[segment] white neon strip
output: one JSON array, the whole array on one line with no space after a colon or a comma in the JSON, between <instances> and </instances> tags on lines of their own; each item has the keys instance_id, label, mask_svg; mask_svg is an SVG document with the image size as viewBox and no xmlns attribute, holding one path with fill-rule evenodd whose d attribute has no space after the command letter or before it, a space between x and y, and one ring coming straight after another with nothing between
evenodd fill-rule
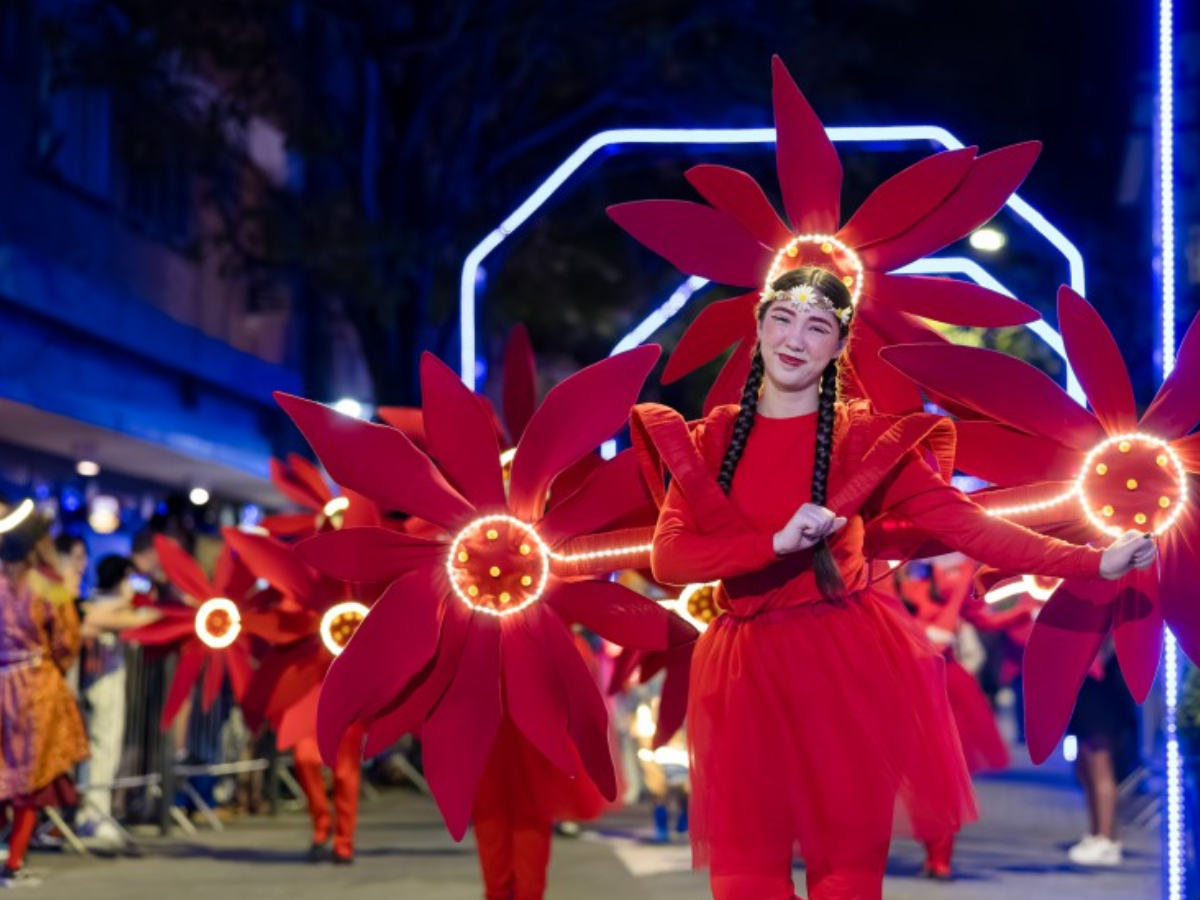
<instances>
[{"instance_id":1,"label":"white neon strip","mask_svg":"<svg viewBox=\"0 0 1200 900\"><path fill-rule=\"evenodd\" d=\"M524 223L580 168L593 156L606 148L625 145L688 144L732 145L745 144L770 144L775 142L775 128L735 128L647 129L614 129L598 133L587 140L565 160L495 229L466 255L460 278L460 374L468 388L475 389L476 311L476 289L484 260L511 234ZM831 141L850 143L931 143L945 149L959 149L966 146L946 129L927 125L906 126L867 126L826 128ZM1076 247L1027 202L1014 194L1006 204L1015 214L1026 221L1065 256L1069 265L1071 286L1082 294L1086 294L1082 256Z\"/></svg>"},{"instance_id":2,"label":"white neon strip","mask_svg":"<svg viewBox=\"0 0 1200 900\"><path fill-rule=\"evenodd\" d=\"M984 599L987 604L995 604L1007 599L1027 593L1027 590L1024 584L1018 581L998 587L986 593Z\"/></svg>"},{"instance_id":3,"label":"white neon strip","mask_svg":"<svg viewBox=\"0 0 1200 900\"><path fill-rule=\"evenodd\" d=\"M1175 367L1175 290L1174 105L1173 0L1159 0L1159 166L1160 197L1162 329L1162 366L1164 380ZM1166 837L1166 876L1164 884L1166 900L1184 900L1186 886L1186 858L1184 840L1183 774L1177 734L1178 674L1179 663L1177 642L1170 629L1166 629L1164 640L1164 693L1166 745L1167 806L1165 819Z\"/></svg>"},{"instance_id":4,"label":"white neon strip","mask_svg":"<svg viewBox=\"0 0 1200 900\"><path fill-rule=\"evenodd\" d=\"M665 302L648 316L631 331L614 347L609 355L615 355L641 345L668 321L681 311L695 293L709 284L707 280L698 276L691 276L676 289Z\"/></svg>"},{"instance_id":5,"label":"white neon strip","mask_svg":"<svg viewBox=\"0 0 1200 900\"><path fill-rule=\"evenodd\" d=\"M34 510L34 504L31 499L26 498L11 512L0 520L0 534L7 533L25 521Z\"/></svg>"}]
</instances>

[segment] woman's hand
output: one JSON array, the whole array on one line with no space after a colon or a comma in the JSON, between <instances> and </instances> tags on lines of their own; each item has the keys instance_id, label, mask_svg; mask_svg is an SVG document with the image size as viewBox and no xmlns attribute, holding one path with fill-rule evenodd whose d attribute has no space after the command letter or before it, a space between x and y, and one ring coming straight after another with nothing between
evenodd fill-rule
<instances>
[{"instance_id":1,"label":"woman's hand","mask_svg":"<svg viewBox=\"0 0 1200 900\"><path fill-rule=\"evenodd\" d=\"M781 556L810 548L846 525L846 518L837 516L833 511L818 505L806 503L798 510L784 527L774 535L773 542L775 553Z\"/></svg>"},{"instance_id":2,"label":"woman's hand","mask_svg":"<svg viewBox=\"0 0 1200 900\"><path fill-rule=\"evenodd\" d=\"M1100 566L1100 575L1109 581L1118 579L1133 569L1145 569L1154 563L1157 553L1156 546L1150 535L1132 530L1125 532L1103 551Z\"/></svg>"}]
</instances>

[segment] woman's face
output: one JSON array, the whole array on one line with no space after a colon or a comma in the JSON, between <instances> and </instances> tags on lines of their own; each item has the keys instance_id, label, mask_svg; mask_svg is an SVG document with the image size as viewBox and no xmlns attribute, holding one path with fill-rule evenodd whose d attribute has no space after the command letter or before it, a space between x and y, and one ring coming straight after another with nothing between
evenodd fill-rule
<instances>
[{"instance_id":1,"label":"woman's face","mask_svg":"<svg viewBox=\"0 0 1200 900\"><path fill-rule=\"evenodd\" d=\"M798 307L784 301L776 301L768 307L759 324L758 331L766 378L777 389L790 392L807 390L819 385L821 375L831 360L839 355L844 344L840 334L839 322L834 312L817 308L807 303Z\"/></svg>"}]
</instances>

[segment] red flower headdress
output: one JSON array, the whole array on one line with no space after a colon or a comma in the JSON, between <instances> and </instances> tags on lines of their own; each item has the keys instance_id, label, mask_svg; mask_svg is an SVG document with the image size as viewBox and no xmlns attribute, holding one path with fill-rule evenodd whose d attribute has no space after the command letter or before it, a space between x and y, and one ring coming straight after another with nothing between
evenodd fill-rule
<instances>
[{"instance_id":1,"label":"red flower headdress","mask_svg":"<svg viewBox=\"0 0 1200 900\"><path fill-rule=\"evenodd\" d=\"M846 224L840 226L841 162L822 125L778 58L773 61L778 176L791 228L775 212L760 186L745 172L706 164L687 171L687 179L711 205L679 201L640 201L610 207L610 216L636 239L686 273L752 291L734 298L708 304L684 334L662 375L666 383L684 376L736 344L737 349L713 388L706 406L736 401L746 377L756 339L754 309L763 291L780 273L802 265L817 265L841 276L856 301L854 337L849 350L856 377L878 408L899 413L920 407L916 388L901 382L876 357L894 317L925 317L946 323L984 327L1014 326L1036 320L1039 315L1026 305L976 285L951 279L887 274L960 239L995 215L1027 175L1041 147L1036 142L1014 145L978 157L976 147L938 153L906 169L876 189Z\"/></svg>"}]
</instances>

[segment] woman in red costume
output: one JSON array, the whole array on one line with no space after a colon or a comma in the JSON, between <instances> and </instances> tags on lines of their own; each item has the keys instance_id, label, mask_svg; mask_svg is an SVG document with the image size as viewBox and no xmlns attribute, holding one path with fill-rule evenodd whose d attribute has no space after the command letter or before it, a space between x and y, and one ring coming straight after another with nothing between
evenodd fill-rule
<instances>
[{"instance_id":1,"label":"woman in red costume","mask_svg":"<svg viewBox=\"0 0 1200 900\"><path fill-rule=\"evenodd\" d=\"M757 309L758 343L739 406L718 406L689 436L681 418L666 408L640 407L637 418L643 451L658 452L673 476L656 529L652 562L656 579L676 584L721 580L717 598L725 612L696 644L688 709L693 779L692 839L696 865L709 865L716 900L786 900L793 897L792 858L797 847L805 859L810 900L878 899L895 823L922 840L951 834L976 816L972 789L947 700L942 657L902 612L870 588L863 542L867 522L886 513L975 558L1007 568L1056 576L1113 578L1154 561L1154 545L1129 531L1104 552L1049 539L989 516L943 479L951 465L952 433L946 421L923 412L897 417L874 414L866 403L838 404L838 361L850 335L853 296L838 272L806 264L771 280Z\"/></svg>"}]
</instances>

